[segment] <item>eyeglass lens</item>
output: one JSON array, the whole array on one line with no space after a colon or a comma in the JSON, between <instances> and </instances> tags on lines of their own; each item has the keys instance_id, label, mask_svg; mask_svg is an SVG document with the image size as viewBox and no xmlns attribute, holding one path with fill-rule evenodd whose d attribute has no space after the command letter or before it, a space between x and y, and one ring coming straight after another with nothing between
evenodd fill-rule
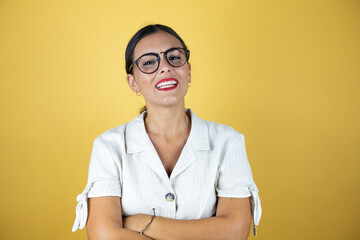
<instances>
[{"instance_id":1,"label":"eyeglass lens","mask_svg":"<svg viewBox=\"0 0 360 240\"><path fill-rule=\"evenodd\" d=\"M158 67L160 61L158 61L157 56L156 54L149 54L143 56L138 60L137 64L141 71L145 72L146 73L151 73L155 71ZM185 64L187 60L185 51L182 49L173 49L167 52L167 60L170 65L174 67L179 67Z\"/></svg>"}]
</instances>

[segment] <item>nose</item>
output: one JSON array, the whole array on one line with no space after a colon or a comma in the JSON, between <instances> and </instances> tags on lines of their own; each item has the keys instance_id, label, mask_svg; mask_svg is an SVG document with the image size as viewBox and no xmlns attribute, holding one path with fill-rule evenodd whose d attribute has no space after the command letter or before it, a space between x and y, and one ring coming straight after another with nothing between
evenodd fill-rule
<instances>
[{"instance_id":1,"label":"nose","mask_svg":"<svg viewBox=\"0 0 360 240\"><path fill-rule=\"evenodd\" d=\"M160 73L169 72L170 72L171 67L172 67L168 62L166 58L164 53L162 51L160 54L160 58L159 69Z\"/></svg>"}]
</instances>

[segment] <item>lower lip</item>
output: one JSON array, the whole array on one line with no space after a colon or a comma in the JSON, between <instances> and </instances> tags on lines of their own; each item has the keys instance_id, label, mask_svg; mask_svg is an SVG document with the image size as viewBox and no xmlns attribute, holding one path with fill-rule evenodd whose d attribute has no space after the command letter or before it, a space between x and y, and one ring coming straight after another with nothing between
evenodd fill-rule
<instances>
[{"instance_id":1,"label":"lower lip","mask_svg":"<svg viewBox=\"0 0 360 240\"><path fill-rule=\"evenodd\" d=\"M156 90L163 91L167 91L172 90L176 88L177 88L178 84L178 82L175 86L168 88L158 89Z\"/></svg>"}]
</instances>

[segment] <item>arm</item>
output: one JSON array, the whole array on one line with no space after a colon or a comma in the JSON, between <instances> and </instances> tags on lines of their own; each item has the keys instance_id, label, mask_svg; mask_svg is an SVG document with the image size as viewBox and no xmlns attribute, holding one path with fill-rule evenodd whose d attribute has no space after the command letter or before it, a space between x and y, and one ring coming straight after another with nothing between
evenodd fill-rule
<instances>
[{"instance_id":1,"label":"arm","mask_svg":"<svg viewBox=\"0 0 360 240\"><path fill-rule=\"evenodd\" d=\"M185 239L188 240L199 240L204 239L208 240L215 239L227 239L246 240L249 234L251 225L251 211L249 198L225 198L219 197L217 206L216 217L212 217L198 220L180 220L160 217L156 217L153 222L145 232L145 235L160 240L164 239L169 240ZM130 229L137 231L141 231L141 226L146 225L151 217L148 215L138 214L124 219L124 227Z\"/></svg>"},{"instance_id":2,"label":"arm","mask_svg":"<svg viewBox=\"0 0 360 240\"><path fill-rule=\"evenodd\" d=\"M121 202L121 198L117 197L98 197L94 198L89 198L88 209L87 231L88 239L91 240L108 240L133 239L148 240L152 238L141 235L137 232L123 228L122 215ZM144 223L144 228L146 225Z\"/></svg>"}]
</instances>

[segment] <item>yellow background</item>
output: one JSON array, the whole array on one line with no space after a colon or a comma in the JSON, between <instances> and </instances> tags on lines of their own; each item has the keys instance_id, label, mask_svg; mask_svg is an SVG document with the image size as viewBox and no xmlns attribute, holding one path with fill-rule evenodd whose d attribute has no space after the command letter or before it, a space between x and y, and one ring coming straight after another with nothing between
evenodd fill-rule
<instances>
[{"instance_id":1,"label":"yellow background","mask_svg":"<svg viewBox=\"0 0 360 240\"><path fill-rule=\"evenodd\" d=\"M125 80L124 55L126 44L137 30L150 23L161 23L173 27L185 41L191 51L192 85L186 98L186 107L191 107L200 118L229 125L245 135L247 152L262 203L263 213L258 230L258 239L277 240L359 239L360 195L359 159L360 153L360 1L350 0L196 1L76 1L36 1L0 0L0 90L1 108L0 129L1 133L0 170L0 239L8 240L19 239L86 239L86 231L70 232L75 218L76 195L82 192L87 180L88 167L93 140L101 133L135 118L144 101L130 90Z\"/></svg>"}]
</instances>

